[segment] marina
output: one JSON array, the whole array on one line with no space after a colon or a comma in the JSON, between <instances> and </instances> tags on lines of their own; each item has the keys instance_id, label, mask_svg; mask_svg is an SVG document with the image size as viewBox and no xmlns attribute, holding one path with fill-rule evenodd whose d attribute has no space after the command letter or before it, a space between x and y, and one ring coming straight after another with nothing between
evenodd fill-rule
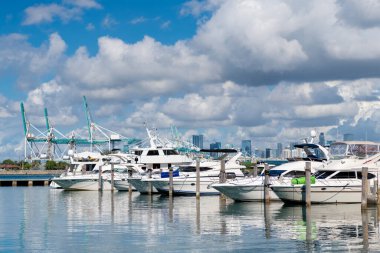
<instances>
[{"instance_id":1,"label":"marina","mask_svg":"<svg viewBox=\"0 0 380 253\"><path fill-rule=\"evenodd\" d=\"M325 205L314 205L309 209L299 206L291 206L276 202L266 205L261 202L236 202L217 196L203 196L198 201L192 197L179 197L171 198L158 195L142 195L138 193L119 192L77 191L52 190L47 187L1 187L0 198L8 205L1 205L0 249L6 252L127 252L203 252L207 251L218 252L240 252L251 251L271 252L275 251L286 252L320 252L333 251L356 252L379 251L379 211L376 207L361 211L360 204Z\"/></svg>"}]
</instances>

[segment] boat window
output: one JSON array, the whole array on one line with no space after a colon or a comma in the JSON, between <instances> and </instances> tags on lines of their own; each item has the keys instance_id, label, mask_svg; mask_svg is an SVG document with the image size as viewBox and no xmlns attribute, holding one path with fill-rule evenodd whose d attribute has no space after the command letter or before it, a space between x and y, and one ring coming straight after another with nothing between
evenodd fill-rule
<instances>
[{"instance_id":1,"label":"boat window","mask_svg":"<svg viewBox=\"0 0 380 253\"><path fill-rule=\"evenodd\" d=\"M160 164L153 164L153 169L159 169L160 168Z\"/></svg>"},{"instance_id":2,"label":"boat window","mask_svg":"<svg viewBox=\"0 0 380 253\"><path fill-rule=\"evenodd\" d=\"M315 178L320 179L324 179L330 176L337 171L318 171L314 174Z\"/></svg>"},{"instance_id":3,"label":"boat window","mask_svg":"<svg viewBox=\"0 0 380 253\"><path fill-rule=\"evenodd\" d=\"M378 147L377 145L365 144L352 144L354 145L349 145L349 147L348 151L350 155L354 155L360 157L366 157L378 153Z\"/></svg>"},{"instance_id":4,"label":"boat window","mask_svg":"<svg viewBox=\"0 0 380 253\"><path fill-rule=\"evenodd\" d=\"M355 171L343 171L338 173L332 177L330 178L339 179L355 178L356 178L356 174Z\"/></svg>"},{"instance_id":5,"label":"boat window","mask_svg":"<svg viewBox=\"0 0 380 253\"><path fill-rule=\"evenodd\" d=\"M140 156L141 155L143 151L141 150L135 150L134 153L135 155Z\"/></svg>"},{"instance_id":6,"label":"boat window","mask_svg":"<svg viewBox=\"0 0 380 253\"><path fill-rule=\"evenodd\" d=\"M194 166L182 166L178 169L180 169L180 171L185 172L196 172L196 167ZM208 167L200 167L200 171L205 171L212 170L212 168Z\"/></svg>"},{"instance_id":7,"label":"boat window","mask_svg":"<svg viewBox=\"0 0 380 253\"><path fill-rule=\"evenodd\" d=\"M368 173L368 177L367 175L368 179L376 178L375 177L375 175L371 173ZM361 172L357 172L357 175L358 179L362 179L362 173Z\"/></svg>"},{"instance_id":8,"label":"boat window","mask_svg":"<svg viewBox=\"0 0 380 253\"><path fill-rule=\"evenodd\" d=\"M96 165L97 164L88 164L84 165L85 167L85 171L92 171Z\"/></svg>"},{"instance_id":9,"label":"boat window","mask_svg":"<svg viewBox=\"0 0 380 253\"><path fill-rule=\"evenodd\" d=\"M236 174L232 172L227 172L226 175L226 179L232 179L236 178Z\"/></svg>"},{"instance_id":10,"label":"boat window","mask_svg":"<svg viewBox=\"0 0 380 253\"><path fill-rule=\"evenodd\" d=\"M284 174L285 170L276 170L273 169L269 170L269 176L273 177L278 176L280 176L283 172Z\"/></svg>"},{"instance_id":11,"label":"boat window","mask_svg":"<svg viewBox=\"0 0 380 253\"><path fill-rule=\"evenodd\" d=\"M158 156L159 154L158 150L149 150L147 154L147 156Z\"/></svg>"},{"instance_id":12,"label":"boat window","mask_svg":"<svg viewBox=\"0 0 380 253\"><path fill-rule=\"evenodd\" d=\"M334 157L342 157L346 156L347 144L343 143L332 143L329 150L331 156Z\"/></svg>"},{"instance_id":13,"label":"boat window","mask_svg":"<svg viewBox=\"0 0 380 253\"><path fill-rule=\"evenodd\" d=\"M291 171L283 175L285 177L293 177L291 178L296 177L304 177L305 175L305 171Z\"/></svg>"},{"instance_id":14,"label":"boat window","mask_svg":"<svg viewBox=\"0 0 380 253\"><path fill-rule=\"evenodd\" d=\"M178 155L179 153L175 150L163 150L164 154L167 155Z\"/></svg>"}]
</instances>

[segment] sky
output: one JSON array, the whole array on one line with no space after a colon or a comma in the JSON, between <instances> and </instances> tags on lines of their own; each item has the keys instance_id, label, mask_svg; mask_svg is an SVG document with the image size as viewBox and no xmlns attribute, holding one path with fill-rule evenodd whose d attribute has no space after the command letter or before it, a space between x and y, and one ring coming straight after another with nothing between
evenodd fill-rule
<instances>
[{"instance_id":1,"label":"sky","mask_svg":"<svg viewBox=\"0 0 380 253\"><path fill-rule=\"evenodd\" d=\"M44 127L43 109L48 108L51 124L63 133L84 131L86 124L82 98L86 96L93 119L97 124L128 137L146 138L144 122L162 132L168 132L171 125L176 127L186 141L194 134L203 134L206 144L217 141L240 146L242 139L250 139L255 148L275 148L278 142L286 144L308 137L311 130L324 132L327 140L341 140L344 133L352 133L356 140L380 141L380 42L380 2L376 0L328 0L324 1L272 0L263 1L249 0L185 0L181 1L163 0L123 0L118 1L84 0L35 0L31 1L2 1L0 11L0 159L22 157L24 136L19 103L24 102L28 121L39 129Z\"/></svg>"}]
</instances>

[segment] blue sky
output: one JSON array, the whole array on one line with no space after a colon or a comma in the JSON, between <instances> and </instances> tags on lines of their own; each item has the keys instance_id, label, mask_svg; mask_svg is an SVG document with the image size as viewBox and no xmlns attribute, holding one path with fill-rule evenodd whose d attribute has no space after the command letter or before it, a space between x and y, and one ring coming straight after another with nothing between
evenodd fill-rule
<instances>
[{"instance_id":1,"label":"blue sky","mask_svg":"<svg viewBox=\"0 0 380 253\"><path fill-rule=\"evenodd\" d=\"M47 107L54 126L66 134L73 130L81 132L85 123L82 107L82 96L87 96L96 123L130 137L145 137L143 122L147 122L160 129L167 129L172 125L176 125L186 140L193 134L204 134L206 143L218 141L239 146L242 139L251 139L255 148L276 147L276 143L283 142L284 146L307 136L312 129L326 134L327 139L340 139L345 132L353 133L356 139L379 141L380 45L380 3L373 1L336 0L299 2L274 0L264 1L248 0L120 1L72 0L15 1L0 4L0 158L17 157L22 153L23 141L19 104L23 100L30 121L37 126L43 126L43 108Z\"/></svg>"}]
</instances>

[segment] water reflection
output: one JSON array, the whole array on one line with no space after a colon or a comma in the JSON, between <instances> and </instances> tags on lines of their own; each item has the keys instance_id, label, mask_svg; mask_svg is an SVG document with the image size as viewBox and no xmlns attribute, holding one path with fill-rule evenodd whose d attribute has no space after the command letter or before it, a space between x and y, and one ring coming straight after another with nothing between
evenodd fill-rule
<instances>
[{"instance_id":1,"label":"water reflection","mask_svg":"<svg viewBox=\"0 0 380 253\"><path fill-rule=\"evenodd\" d=\"M375 208L361 211L360 204L332 205L314 205L310 208L284 205L278 202L273 202L267 205L260 203L240 203L216 196L203 196L198 200L194 197L168 197L157 195L142 195L138 193L118 192L71 192L55 190L30 189L8 190L7 194L0 192L0 197L13 205L9 206L1 205L0 229L0 251L19 251L30 252L42 250L53 252L105 252L124 252L127 246L128 251L167 251L176 252L180 250L189 251L255 251L270 252L282 249L295 252L330 251L334 250L349 251L380 251L379 234L379 210Z\"/></svg>"}]
</instances>

